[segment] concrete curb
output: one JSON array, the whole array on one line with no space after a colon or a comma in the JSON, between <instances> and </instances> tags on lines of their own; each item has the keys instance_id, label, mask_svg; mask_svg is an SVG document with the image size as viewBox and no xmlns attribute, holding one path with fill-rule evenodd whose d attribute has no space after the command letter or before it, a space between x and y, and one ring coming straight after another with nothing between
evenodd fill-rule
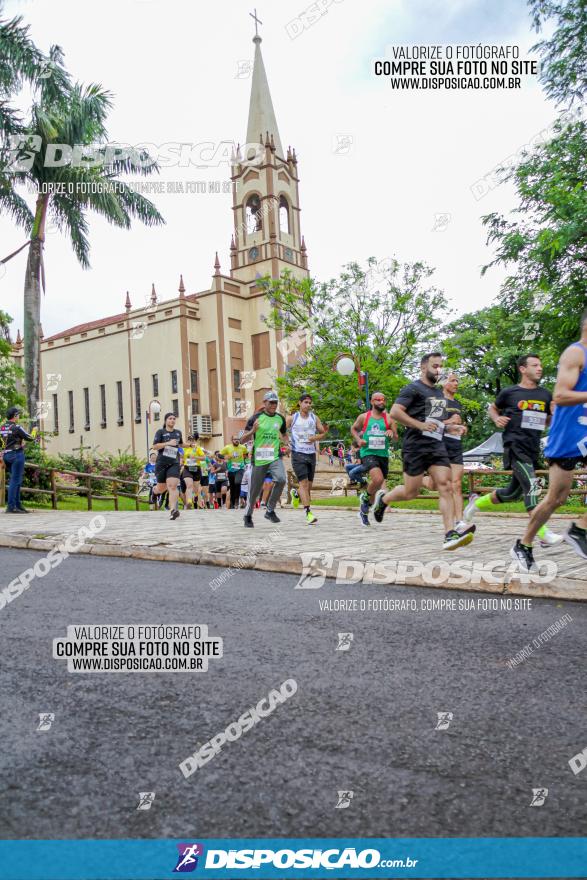
<instances>
[{"instance_id":1,"label":"concrete curb","mask_svg":"<svg viewBox=\"0 0 587 880\"><path fill-rule=\"evenodd\" d=\"M129 558L153 561L209 565L221 568L245 569L297 575L302 574L302 564L299 558L280 555L244 556L206 551L200 553L194 550L183 550L160 546L126 546L101 543L86 543L71 554L90 554L94 556ZM498 594L572 601L587 601L587 593L583 584L568 578L559 578L553 583L525 584L514 579L495 583L482 577L479 584L469 584L445 582L434 584L427 583L421 576L406 578L400 585L463 591L468 592ZM49 551L63 543L61 538L29 538L23 535L0 535L0 547ZM324 578L335 581L337 574L337 565L324 571ZM396 585L392 582L372 581L368 584L383 587ZM363 582L347 580L340 583L350 585L356 583L359 587ZM309 585L299 589L309 592L318 588Z\"/></svg>"}]
</instances>

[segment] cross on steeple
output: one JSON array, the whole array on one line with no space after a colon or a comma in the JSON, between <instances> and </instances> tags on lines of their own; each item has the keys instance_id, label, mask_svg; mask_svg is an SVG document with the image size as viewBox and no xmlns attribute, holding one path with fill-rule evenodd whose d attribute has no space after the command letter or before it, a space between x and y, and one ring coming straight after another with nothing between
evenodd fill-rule
<instances>
[{"instance_id":1,"label":"cross on steeple","mask_svg":"<svg viewBox=\"0 0 587 880\"><path fill-rule=\"evenodd\" d=\"M258 30L257 26L258 24L262 24L262 21L257 18L256 12L256 8L255 8L253 13L249 13L250 16L254 19L255 23L255 36L258 36Z\"/></svg>"}]
</instances>

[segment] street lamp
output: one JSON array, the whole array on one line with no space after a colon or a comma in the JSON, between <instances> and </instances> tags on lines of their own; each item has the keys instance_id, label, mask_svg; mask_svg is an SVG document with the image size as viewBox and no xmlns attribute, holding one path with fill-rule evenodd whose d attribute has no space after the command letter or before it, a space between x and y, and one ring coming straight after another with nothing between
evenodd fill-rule
<instances>
[{"instance_id":1,"label":"street lamp","mask_svg":"<svg viewBox=\"0 0 587 880\"><path fill-rule=\"evenodd\" d=\"M161 413L161 405L158 399L152 399L149 404L146 413L146 417L145 421L146 427L146 441L147 463L149 459L149 426L151 418L151 412L155 415Z\"/></svg>"},{"instance_id":2,"label":"street lamp","mask_svg":"<svg viewBox=\"0 0 587 880\"><path fill-rule=\"evenodd\" d=\"M358 378L358 383L360 388L365 387L365 391L366 409L369 410L370 405L369 396L368 372L360 370L360 365L357 357L348 353L339 353L334 362L333 367L339 374L346 377L352 375L356 370Z\"/></svg>"}]
</instances>

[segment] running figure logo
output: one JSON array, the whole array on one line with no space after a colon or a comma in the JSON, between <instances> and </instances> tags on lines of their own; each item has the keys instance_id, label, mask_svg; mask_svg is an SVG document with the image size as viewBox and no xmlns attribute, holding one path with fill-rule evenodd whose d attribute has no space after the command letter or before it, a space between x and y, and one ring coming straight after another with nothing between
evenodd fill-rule
<instances>
[{"instance_id":1,"label":"running figure logo","mask_svg":"<svg viewBox=\"0 0 587 880\"><path fill-rule=\"evenodd\" d=\"M335 808L340 809L344 809L349 807L352 799L354 795L354 791L345 791L337 791L338 799Z\"/></svg>"},{"instance_id":2,"label":"running figure logo","mask_svg":"<svg viewBox=\"0 0 587 880\"><path fill-rule=\"evenodd\" d=\"M532 790L533 794L532 800L529 806L542 806L545 802L546 798L548 795L548 788L537 788Z\"/></svg>"},{"instance_id":3,"label":"running figure logo","mask_svg":"<svg viewBox=\"0 0 587 880\"><path fill-rule=\"evenodd\" d=\"M139 792L139 803L136 810L149 810L151 807L155 798L156 792Z\"/></svg>"},{"instance_id":4,"label":"running figure logo","mask_svg":"<svg viewBox=\"0 0 587 880\"><path fill-rule=\"evenodd\" d=\"M453 712L437 712L438 719L437 724L434 730L444 730L449 729L450 723L453 719Z\"/></svg>"},{"instance_id":5,"label":"running figure logo","mask_svg":"<svg viewBox=\"0 0 587 880\"><path fill-rule=\"evenodd\" d=\"M45 731L50 729L55 717L55 713L39 713L39 724L36 731Z\"/></svg>"},{"instance_id":6,"label":"running figure logo","mask_svg":"<svg viewBox=\"0 0 587 880\"><path fill-rule=\"evenodd\" d=\"M351 644L354 638L353 632L338 632L338 642L336 650L341 651L349 651L351 647Z\"/></svg>"},{"instance_id":7,"label":"running figure logo","mask_svg":"<svg viewBox=\"0 0 587 880\"><path fill-rule=\"evenodd\" d=\"M193 872L197 866L199 857L203 855L203 846L197 843L187 844L188 843L177 844L179 852L178 861L172 873L182 873Z\"/></svg>"},{"instance_id":8,"label":"running figure logo","mask_svg":"<svg viewBox=\"0 0 587 880\"><path fill-rule=\"evenodd\" d=\"M316 589L320 588L324 585L327 570L333 566L334 558L333 554L325 552L323 553L304 553L300 554L302 565L302 572L299 580L294 589Z\"/></svg>"}]
</instances>

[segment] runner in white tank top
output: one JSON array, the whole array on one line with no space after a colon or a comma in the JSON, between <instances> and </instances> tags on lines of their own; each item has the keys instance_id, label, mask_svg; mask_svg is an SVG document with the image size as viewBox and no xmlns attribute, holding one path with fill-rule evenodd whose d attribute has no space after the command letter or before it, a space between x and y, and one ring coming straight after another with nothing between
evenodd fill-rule
<instances>
[{"instance_id":1,"label":"runner in white tank top","mask_svg":"<svg viewBox=\"0 0 587 880\"><path fill-rule=\"evenodd\" d=\"M291 491L292 507L297 508L300 502L300 497L305 510L307 524L315 524L318 520L310 510L311 498L311 489L316 467L316 442L324 437L328 430L312 411L312 399L309 394L305 393L300 396L299 410L286 417L286 424L291 433L292 468L299 482L299 495L294 487Z\"/></svg>"}]
</instances>

